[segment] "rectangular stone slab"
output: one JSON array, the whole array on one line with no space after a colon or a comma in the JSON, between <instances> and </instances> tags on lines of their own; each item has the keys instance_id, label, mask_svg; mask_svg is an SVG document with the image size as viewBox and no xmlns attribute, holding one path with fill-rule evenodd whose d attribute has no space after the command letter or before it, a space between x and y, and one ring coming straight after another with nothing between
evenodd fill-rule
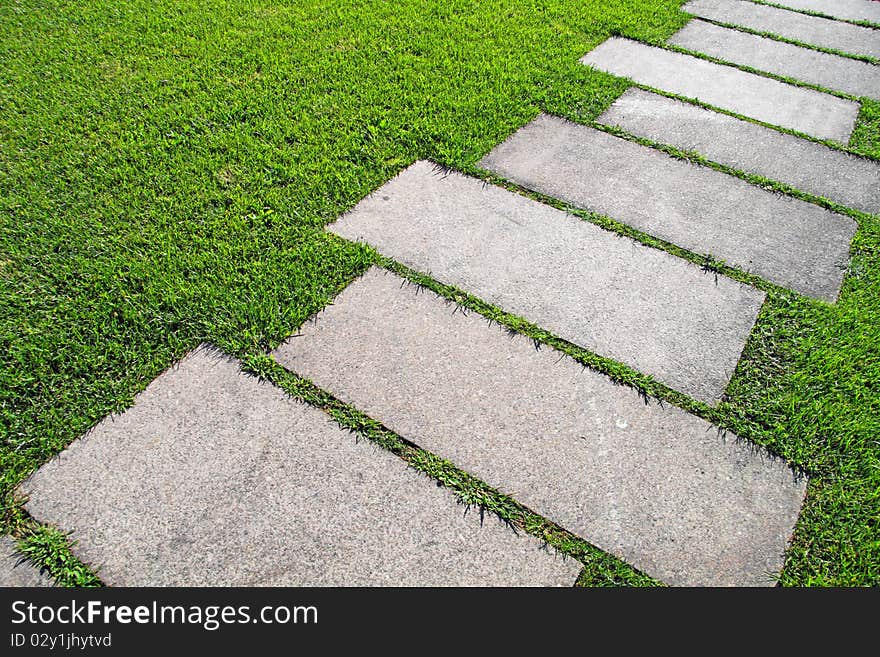
<instances>
[{"instance_id":1,"label":"rectangular stone slab","mask_svg":"<svg viewBox=\"0 0 880 657\"><path fill-rule=\"evenodd\" d=\"M768 6L755 4L746 0L692 0L682 7L683 11L706 19L768 33L798 42L851 54L880 58L880 31L872 29Z\"/></svg>"},{"instance_id":2,"label":"rectangular stone slab","mask_svg":"<svg viewBox=\"0 0 880 657\"><path fill-rule=\"evenodd\" d=\"M272 354L280 363L360 409L408 439L477 476L564 527L665 582L676 585L768 585L781 569L785 547L799 512L807 485L786 464L732 435L722 436L714 426L677 408L644 400L635 390L618 384L549 348L536 349L532 341L490 323L476 313L461 313L431 292L406 284L396 276L375 268L343 291L335 301Z\"/></svg>"},{"instance_id":3,"label":"rectangular stone slab","mask_svg":"<svg viewBox=\"0 0 880 657\"><path fill-rule=\"evenodd\" d=\"M619 127L632 134L684 150L697 152L716 162L787 184L804 191L868 213L880 213L880 163L856 156L762 126L633 87L625 93L596 121L606 125Z\"/></svg>"},{"instance_id":4,"label":"rectangular stone slab","mask_svg":"<svg viewBox=\"0 0 880 657\"><path fill-rule=\"evenodd\" d=\"M865 21L880 24L880 3L876 0L772 0L774 4L794 9L819 13L834 18L857 21Z\"/></svg>"},{"instance_id":5,"label":"rectangular stone slab","mask_svg":"<svg viewBox=\"0 0 880 657\"><path fill-rule=\"evenodd\" d=\"M857 225L853 220L810 203L762 189L734 177L675 158L654 149L552 116L541 115L492 151L480 165L522 185L589 210L599 212L699 254L709 254L778 284L829 302L836 300L849 259L849 246Z\"/></svg>"},{"instance_id":6,"label":"rectangular stone slab","mask_svg":"<svg viewBox=\"0 0 880 657\"><path fill-rule=\"evenodd\" d=\"M858 103L814 90L796 86L687 55L616 37L604 42L580 60L585 64L609 73L631 79L636 83L699 101L770 124L801 132L814 137L848 143L859 109Z\"/></svg>"},{"instance_id":7,"label":"rectangular stone slab","mask_svg":"<svg viewBox=\"0 0 880 657\"><path fill-rule=\"evenodd\" d=\"M536 538L510 530L496 516L465 512L450 492L406 465L402 460L341 428L321 411L287 397L281 389L241 373L236 363L201 348L151 383L128 411L106 420L36 472L21 488L30 498L25 507L38 519L72 531L77 555L98 568L105 584L129 586L289 586L573 585L580 569L579 563L556 553Z\"/></svg>"},{"instance_id":8,"label":"rectangular stone slab","mask_svg":"<svg viewBox=\"0 0 880 657\"><path fill-rule=\"evenodd\" d=\"M50 587L54 586L52 579L28 562L17 552L14 540L7 536L0 536L0 588L13 587Z\"/></svg>"},{"instance_id":9,"label":"rectangular stone slab","mask_svg":"<svg viewBox=\"0 0 880 657\"><path fill-rule=\"evenodd\" d=\"M568 340L647 373L670 386L711 404L720 398L729 381L764 298L764 293L724 277L717 277L681 259L621 237L552 207L457 173L441 174L432 163L423 161L413 165L362 202L329 229L350 240L366 241L388 257L463 289L495 305L526 318Z\"/></svg>"},{"instance_id":10,"label":"rectangular stone slab","mask_svg":"<svg viewBox=\"0 0 880 657\"><path fill-rule=\"evenodd\" d=\"M866 62L814 50L720 26L701 20L693 20L669 39L668 43L737 64L853 95L880 99L880 66Z\"/></svg>"}]
</instances>

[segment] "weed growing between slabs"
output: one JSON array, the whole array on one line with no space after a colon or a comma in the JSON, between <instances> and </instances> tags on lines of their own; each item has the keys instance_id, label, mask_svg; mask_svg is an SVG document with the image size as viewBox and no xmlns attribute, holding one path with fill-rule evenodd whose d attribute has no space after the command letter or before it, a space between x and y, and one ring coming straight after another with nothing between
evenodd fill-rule
<instances>
[{"instance_id":1,"label":"weed growing between slabs","mask_svg":"<svg viewBox=\"0 0 880 657\"><path fill-rule=\"evenodd\" d=\"M1 529L23 539L24 553L70 585L96 584L97 578L71 556L61 534L34 525L12 501L12 487L109 413L121 411L164 369L204 340L250 363L290 334L378 258L373 252L325 234L321 228L417 158L472 172L479 158L542 110L589 123L628 87L626 81L592 71L577 60L613 33L656 44L686 24L679 0L511 1L289 2L250 0L83 2L21 0L0 6L0 480L4 497ZM880 483L876 437L880 432L880 229L877 217L860 217L851 267L838 305L832 306L773 289L715 421L781 454L814 477L782 581L786 584L880 584L880 545L876 541ZM580 583L652 584L612 559L592 555ZM880 104L865 103L851 146L864 155L880 158ZM646 378L618 366L622 381L647 386ZM444 464L434 475L463 494L472 485L440 477ZM505 498L487 494L490 508Z\"/></svg>"}]
</instances>

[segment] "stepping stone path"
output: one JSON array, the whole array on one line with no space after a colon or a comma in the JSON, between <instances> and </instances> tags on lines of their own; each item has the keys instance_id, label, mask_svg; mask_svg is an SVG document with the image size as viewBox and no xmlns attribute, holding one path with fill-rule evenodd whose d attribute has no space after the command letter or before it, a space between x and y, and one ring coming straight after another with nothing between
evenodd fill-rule
<instances>
[{"instance_id":1,"label":"stepping stone path","mask_svg":"<svg viewBox=\"0 0 880 657\"><path fill-rule=\"evenodd\" d=\"M807 134L814 137L847 143L859 111L859 104L814 90L799 87L687 55L620 38L610 38L581 59L583 63L602 71L631 79L636 83L695 100L767 123Z\"/></svg>"},{"instance_id":2,"label":"stepping stone path","mask_svg":"<svg viewBox=\"0 0 880 657\"><path fill-rule=\"evenodd\" d=\"M435 279L457 286L557 333L563 338L655 376L659 380L708 403L717 402L727 385L765 296L760 292L724 277L718 277L674 256L616 235L566 213L508 191L456 173L442 174L430 162L418 162L359 204L354 210L329 228L346 239L365 241L386 255L414 269L430 273Z\"/></svg>"},{"instance_id":3,"label":"stepping stone path","mask_svg":"<svg viewBox=\"0 0 880 657\"><path fill-rule=\"evenodd\" d=\"M372 268L273 354L276 360L430 452L445 458L566 529L671 585L768 585L777 577L806 491L806 480L783 461L679 408L656 403L559 353L469 313L387 271ZM368 441L357 441L320 410L289 398L278 388L241 373L235 362L201 348L154 381L120 417L108 418L20 486L32 516L73 532L76 552L110 585L572 585L580 567L531 536L514 532L493 515L465 514L451 493ZM338 236L368 242L386 255L710 404L722 396L765 294L513 192L418 161L330 227ZM871 214L880 210L878 164L750 120L846 144L860 103L768 78L767 73L877 99L877 67L844 55L880 57L880 30L801 13L808 10L838 19L876 22L880 6L860 0L779 0L786 10L739 0L691 0L684 9L728 28L694 20L669 42L723 60L726 65L620 38L611 38L583 58L583 63L655 89L741 115L737 118L643 90L627 91L598 121ZM711 254L783 287L832 303L840 291L856 224L851 218L596 129L541 115L491 152L480 164L526 187L598 213L700 254ZM842 52L833 56L779 39Z\"/></svg>"},{"instance_id":4,"label":"stepping stone path","mask_svg":"<svg viewBox=\"0 0 880 657\"><path fill-rule=\"evenodd\" d=\"M14 540L7 536L0 536L0 587L50 587L54 586L53 580L28 562L17 552Z\"/></svg>"},{"instance_id":5,"label":"stepping stone path","mask_svg":"<svg viewBox=\"0 0 880 657\"><path fill-rule=\"evenodd\" d=\"M457 313L433 293L405 287L398 277L375 269L349 287L311 323L273 354L277 361L377 419L397 433L479 477L580 536L672 585L765 585L782 566L782 554L806 490L788 466L730 435L723 437L709 423L676 408L646 403L635 390L620 386L550 349L536 350L529 338L510 336L503 327L489 325L481 315Z\"/></svg>"},{"instance_id":6,"label":"stepping stone path","mask_svg":"<svg viewBox=\"0 0 880 657\"><path fill-rule=\"evenodd\" d=\"M709 254L786 287L832 302L837 298L848 258L849 246L857 224L851 219L797 199L769 192L722 173L672 157L654 149L584 126L543 114L496 148L479 165L526 187L592 211L599 212L699 254Z\"/></svg>"},{"instance_id":7,"label":"stepping stone path","mask_svg":"<svg viewBox=\"0 0 880 657\"><path fill-rule=\"evenodd\" d=\"M880 213L880 163L836 150L820 144L680 101L638 89L629 89L597 121L605 125L619 127L632 134L684 150L697 152L715 162L784 183L804 191L868 213Z\"/></svg>"},{"instance_id":8,"label":"stepping stone path","mask_svg":"<svg viewBox=\"0 0 880 657\"><path fill-rule=\"evenodd\" d=\"M742 65L856 96L880 98L880 67L874 64L817 51L732 29L722 27L700 20L693 20L669 39L669 43L686 49L703 53L735 64Z\"/></svg>"},{"instance_id":9,"label":"stepping stone path","mask_svg":"<svg viewBox=\"0 0 880 657\"><path fill-rule=\"evenodd\" d=\"M488 586L573 585L581 565L552 551L532 536L514 532L492 516L481 521L479 512L466 513L453 496L391 454L345 432L320 410L288 398L280 389L241 373L237 364L201 348L150 384L126 413L106 420L23 483L22 492L31 496L25 507L36 518L73 531L78 556L96 567L105 584L128 586L326 586L484 585Z\"/></svg>"},{"instance_id":10,"label":"stepping stone path","mask_svg":"<svg viewBox=\"0 0 880 657\"><path fill-rule=\"evenodd\" d=\"M682 11L710 20L741 27L764 33L770 33L796 42L856 55L880 58L880 31L837 21L754 3L747 0L693 0L682 7ZM826 8L835 6L834 0L823 2Z\"/></svg>"}]
</instances>

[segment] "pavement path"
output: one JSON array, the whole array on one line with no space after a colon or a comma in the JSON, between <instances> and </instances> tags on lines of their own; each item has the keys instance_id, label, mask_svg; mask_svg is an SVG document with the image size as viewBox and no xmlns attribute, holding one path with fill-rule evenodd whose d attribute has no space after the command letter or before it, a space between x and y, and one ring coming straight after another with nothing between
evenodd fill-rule
<instances>
[{"instance_id":1,"label":"pavement path","mask_svg":"<svg viewBox=\"0 0 880 657\"><path fill-rule=\"evenodd\" d=\"M372 268L272 354L280 364L564 528L666 583L678 585L771 585L778 574L807 489L806 477L778 458L680 408L648 400L569 357L492 324L384 270ZM396 457L344 431L323 412L241 372L237 363L203 346L153 382L121 416L108 418L21 484L33 517L72 532L76 552L110 584L133 585L572 585L581 566L530 535L513 531L493 515L465 514L452 495ZM880 30L853 22L880 23L880 6L864 0L778 0L782 8L740 0L692 0L683 8L697 17L662 48L614 36L583 57L582 63L636 83L589 127L542 114L488 154L479 165L518 185L749 273L758 287L782 287L830 304L840 295L857 224L849 215L822 207L817 198L870 214L880 209L878 164L840 150L852 133L862 98L879 98L877 64L864 58L880 58ZM569 342L643 373L707 405L722 398L766 293L507 189L418 161L329 227L345 239L366 242L394 260L527 320ZM707 166L681 161L632 137L696 154L710 162L768 179L803 195L780 194ZM2 574L37 582L28 568Z\"/></svg>"}]
</instances>

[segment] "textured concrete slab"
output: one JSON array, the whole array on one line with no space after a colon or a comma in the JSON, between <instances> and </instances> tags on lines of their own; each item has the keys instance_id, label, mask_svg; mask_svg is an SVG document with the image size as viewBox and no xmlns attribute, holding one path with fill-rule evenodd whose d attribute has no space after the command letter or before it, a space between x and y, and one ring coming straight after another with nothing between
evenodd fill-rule
<instances>
[{"instance_id":1,"label":"textured concrete slab","mask_svg":"<svg viewBox=\"0 0 880 657\"><path fill-rule=\"evenodd\" d=\"M367 198L329 229L350 240L366 241L384 254L412 268L428 273L442 282L458 286L495 305L526 318L568 340L650 374L670 386L709 403L717 401L725 390L763 301L764 293L724 277L716 277L685 261L610 232L568 214L506 190L456 173L441 175L431 162L418 162Z\"/></svg>"},{"instance_id":2,"label":"textured concrete slab","mask_svg":"<svg viewBox=\"0 0 880 657\"><path fill-rule=\"evenodd\" d=\"M667 41L671 44L702 53L730 62L853 95L880 99L880 66L866 62L817 51L709 23L701 20L693 20Z\"/></svg>"},{"instance_id":3,"label":"textured concrete slab","mask_svg":"<svg viewBox=\"0 0 880 657\"><path fill-rule=\"evenodd\" d=\"M490 324L480 315L460 313L430 292L402 284L401 278L375 269L351 285L295 337L273 352L278 361L362 410L424 448L453 462L589 541L672 585L768 585L783 563L783 553L804 496L805 484L788 466L734 436L722 437L714 426L675 407L644 401L638 394L548 348L536 350L531 340Z\"/></svg>"},{"instance_id":4,"label":"textured concrete slab","mask_svg":"<svg viewBox=\"0 0 880 657\"><path fill-rule=\"evenodd\" d=\"M682 7L683 11L706 19L773 34L798 42L852 54L880 58L880 31L868 28L754 3L746 0L692 0Z\"/></svg>"},{"instance_id":5,"label":"textured concrete slab","mask_svg":"<svg viewBox=\"0 0 880 657\"><path fill-rule=\"evenodd\" d=\"M859 109L859 104L811 89L807 89L690 56L620 38L611 38L580 59L585 64L615 75L626 77L641 85L648 86L708 104L777 126L801 132L814 137L848 143Z\"/></svg>"},{"instance_id":6,"label":"textured concrete slab","mask_svg":"<svg viewBox=\"0 0 880 657\"><path fill-rule=\"evenodd\" d=\"M50 587L54 585L50 577L41 572L17 553L14 540L7 536L0 536L0 587Z\"/></svg>"},{"instance_id":7,"label":"textured concrete slab","mask_svg":"<svg viewBox=\"0 0 880 657\"><path fill-rule=\"evenodd\" d=\"M823 145L680 101L633 88L620 97L597 121L606 125L619 127L633 134L685 150L698 152L713 161L788 184L803 191L820 196L868 213L880 213L880 163L829 148Z\"/></svg>"},{"instance_id":8,"label":"textured concrete slab","mask_svg":"<svg viewBox=\"0 0 880 657\"><path fill-rule=\"evenodd\" d=\"M880 24L880 3L876 0L772 0L774 4L798 10L816 12L832 18L857 21L865 21Z\"/></svg>"},{"instance_id":9,"label":"textured concrete slab","mask_svg":"<svg viewBox=\"0 0 880 657\"><path fill-rule=\"evenodd\" d=\"M101 579L109 585L147 586L334 585L573 585L580 568L576 561L561 556L533 537L512 531L493 515L481 521L478 512L465 513L452 494L407 466L402 460L343 430L320 411L286 397L280 389L239 372L238 364L200 349L154 381L125 414L105 420L26 481L22 489L31 496L26 508L36 517L73 531L79 557L100 568Z\"/></svg>"},{"instance_id":10,"label":"textured concrete slab","mask_svg":"<svg viewBox=\"0 0 880 657\"><path fill-rule=\"evenodd\" d=\"M542 115L486 155L480 165L526 187L606 215L695 252L709 254L780 285L832 303L837 298L849 257L849 246L857 225L851 218L831 212L813 204L765 190L728 175L666 155L661 152L560 118Z\"/></svg>"}]
</instances>

